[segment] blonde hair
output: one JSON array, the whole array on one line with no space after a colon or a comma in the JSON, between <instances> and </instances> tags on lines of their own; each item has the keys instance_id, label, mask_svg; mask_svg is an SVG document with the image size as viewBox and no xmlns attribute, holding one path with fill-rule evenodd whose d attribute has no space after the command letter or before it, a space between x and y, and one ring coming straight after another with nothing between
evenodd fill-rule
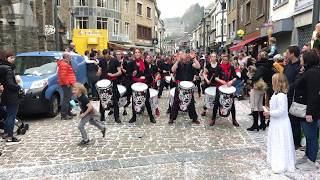
<instances>
[{"instance_id":1,"label":"blonde hair","mask_svg":"<svg viewBox=\"0 0 320 180\"><path fill-rule=\"evenodd\" d=\"M285 95L288 91L288 81L286 77L283 73L277 73L272 76L272 81L273 89L275 93L285 93Z\"/></svg>"},{"instance_id":2,"label":"blonde hair","mask_svg":"<svg viewBox=\"0 0 320 180\"><path fill-rule=\"evenodd\" d=\"M75 83L73 86L73 88L75 88L79 90L82 94L87 95L87 90L83 84L79 83Z\"/></svg>"}]
</instances>

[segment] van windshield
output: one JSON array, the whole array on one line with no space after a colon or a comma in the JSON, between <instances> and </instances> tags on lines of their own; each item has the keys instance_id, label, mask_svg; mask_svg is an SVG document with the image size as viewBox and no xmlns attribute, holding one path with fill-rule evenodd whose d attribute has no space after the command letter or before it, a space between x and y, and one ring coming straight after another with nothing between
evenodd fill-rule
<instances>
[{"instance_id":1,"label":"van windshield","mask_svg":"<svg viewBox=\"0 0 320 180\"><path fill-rule=\"evenodd\" d=\"M15 62L16 70L16 74L21 75L34 75L38 76L45 75L49 75L55 73L57 70L57 61L54 57L48 56L26 56L24 57L16 57Z\"/></svg>"}]
</instances>

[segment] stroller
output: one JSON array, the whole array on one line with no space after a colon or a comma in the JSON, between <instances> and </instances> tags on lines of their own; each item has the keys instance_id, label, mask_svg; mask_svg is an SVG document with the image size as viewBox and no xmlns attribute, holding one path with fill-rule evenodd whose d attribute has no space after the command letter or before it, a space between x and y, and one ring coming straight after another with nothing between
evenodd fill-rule
<instances>
[{"instance_id":1,"label":"stroller","mask_svg":"<svg viewBox=\"0 0 320 180\"><path fill-rule=\"evenodd\" d=\"M20 135L24 135L29 128L29 125L24 123L22 120L17 117L15 120L14 129L14 134ZM0 134L3 134L4 132L4 128L5 112L5 107L1 106L0 109Z\"/></svg>"}]
</instances>

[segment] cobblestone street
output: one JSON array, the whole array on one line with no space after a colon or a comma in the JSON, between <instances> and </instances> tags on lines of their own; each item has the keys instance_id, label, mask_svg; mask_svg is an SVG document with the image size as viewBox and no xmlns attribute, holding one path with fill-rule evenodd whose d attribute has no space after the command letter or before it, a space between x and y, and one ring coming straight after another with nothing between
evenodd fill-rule
<instances>
[{"instance_id":1,"label":"cobblestone street","mask_svg":"<svg viewBox=\"0 0 320 180\"><path fill-rule=\"evenodd\" d=\"M63 121L58 117L51 119L28 120L31 129L22 137L22 144L10 146L2 146L3 154L0 158L0 179L23 179L27 178L36 179L260 179L320 179L320 171L306 173L298 170L294 173L289 173L278 175L272 174L265 161L266 157L266 131L248 133L245 129L251 125L251 119L248 115L250 111L247 100L236 102L237 118L242 127L233 127L230 120L220 118L215 127L206 127L207 122L211 113L205 117L200 117L201 125L192 125L188 119L187 113L180 113L176 122L173 126L168 125L168 116L166 112L168 101L168 91L164 91L164 97L159 101L161 114L155 125L149 123L147 116L140 116L135 125L129 125L130 114L122 118L123 124L119 125L112 122L113 116L108 116L106 138L101 138L101 133L91 126L87 126L89 136L92 140L88 146L82 147L77 145L81 139L77 128L78 118L75 118L71 121ZM197 98L197 113L201 114L202 99ZM298 157L302 156L303 152L297 151ZM99 107L95 101L95 108Z\"/></svg>"}]
</instances>

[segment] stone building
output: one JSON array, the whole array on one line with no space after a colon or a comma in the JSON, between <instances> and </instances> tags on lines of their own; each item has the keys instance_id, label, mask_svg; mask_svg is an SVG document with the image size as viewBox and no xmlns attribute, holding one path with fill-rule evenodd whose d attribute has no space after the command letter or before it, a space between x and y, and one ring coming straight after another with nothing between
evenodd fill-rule
<instances>
[{"instance_id":1,"label":"stone building","mask_svg":"<svg viewBox=\"0 0 320 180\"><path fill-rule=\"evenodd\" d=\"M236 34L238 27L237 28L237 23L239 18L238 17L237 4L238 6L237 0L228 0L227 3L227 40L226 45L227 47L231 45L236 44L239 42L239 39Z\"/></svg>"},{"instance_id":2,"label":"stone building","mask_svg":"<svg viewBox=\"0 0 320 180\"><path fill-rule=\"evenodd\" d=\"M2 0L0 6L0 49L11 50L15 52L30 51L39 49L39 42L38 38L39 34L36 17L34 11L35 5L33 1L20 1L6 0Z\"/></svg>"}]
</instances>

